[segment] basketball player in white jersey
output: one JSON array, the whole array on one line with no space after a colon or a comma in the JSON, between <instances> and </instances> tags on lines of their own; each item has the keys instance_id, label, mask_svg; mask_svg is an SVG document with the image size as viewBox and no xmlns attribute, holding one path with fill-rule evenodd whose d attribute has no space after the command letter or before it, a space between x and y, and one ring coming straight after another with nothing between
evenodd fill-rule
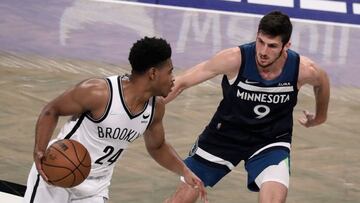
<instances>
[{"instance_id":1,"label":"basketball player in white jersey","mask_svg":"<svg viewBox=\"0 0 360 203\"><path fill-rule=\"evenodd\" d=\"M173 84L171 53L171 47L164 39L146 37L134 43L130 51L129 58L132 68L131 75L113 76L106 78L94 78L86 80L67 90L44 107L37 121L36 128L34 154L34 164L29 174L24 202L29 203L104 203L109 197L108 193L115 162L121 158L128 145L139 137L143 135L148 152L158 163L169 170L185 177L185 182L198 189L205 198L205 189L200 179L189 170L174 150L165 140L162 120L165 112L165 107L162 97L166 97L170 91ZM56 139L73 139L82 143L89 151L92 161L90 174L84 182L72 188L66 188L56 187L47 182L47 178L42 169L41 162L54 130L57 124L59 116L69 116L73 116L64 126Z\"/></svg>"},{"instance_id":2,"label":"basketball player in white jersey","mask_svg":"<svg viewBox=\"0 0 360 203\"><path fill-rule=\"evenodd\" d=\"M223 75L222 83L223 97L212 119L198 138L185 162L190 169L202 180L205 186L213 187L217 183L243 160L248 176L247 189L259 193L259 203L280 203L285 202L289 185L290 169L290 154L293 125L293 109L297 102L298 90L305 84L313 86L315 98L315 114L304 111L304 117L299 119L300 123L306 127L316 126L326 121L329 98L329 81L326 73L307 57L301 55L290 49L290 38L292 31L292 25L288 15L275 11L264 16L260 21L255 41L221 51L210 59L195 66L182 75L176 77L174 89L165 100L170 101L185 89L195 85L219 75ZM167 202L184 203L195 202L198 197L199 193L181 182L177 191Z\"/></svg>"}]
</instances>

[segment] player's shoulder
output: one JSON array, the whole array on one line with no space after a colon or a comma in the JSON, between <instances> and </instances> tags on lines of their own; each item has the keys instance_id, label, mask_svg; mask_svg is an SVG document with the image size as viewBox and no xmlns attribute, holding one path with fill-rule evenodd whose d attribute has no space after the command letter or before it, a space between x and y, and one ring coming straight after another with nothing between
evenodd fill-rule
<instances>
[{"instance_id":1,"label":"player's shoulder","mask_svg":"<svg viewBox=\"0 0 360 203\"><path fill-rule=\"evenodd\" d=\"M239 47L232 47L230 48L229 48L222 50L216 54L215 58L218 63L219 64L223 64L219 67L221 67L222 71L224 74L228 74L230 72L235 72L239 71L237 70L240 66L241 62L241 51Z\"/></svg>"},{"instance_id":2,"label":"player's shoulder","mask_svg":"<svg viewBox=\"0 0 360 203\"><path fill-rule=\"evenodd\" d=\"M241 56L241 51L239 47L230 47L232 48L227 48L222 50L217 53L217 56L226 57L228 59L238 59L239 56Z\"/></svg>"},{"instance_id":3,"label":"player's shoulder","mask_svg":"<svg viewBox=\"0 0 360 203\"><path fill-rule=\"evenodd\" d=\"M100 90L100 92L107 92L109 88L109 85L106 79L104 78L89 78L82 81L76 85L76 88L81 91L85 91L91 93L93 92L94 93L98 94Z\"/></svg>"},{"instance_id":4,"label":"player's shoulder","mask_svg":"<svg viewBox=\"0 0 360 203\"><path fill-rule=\"evenodd\" d=\"M108 83L107 85L107 82L105 78L96 77L92 77L94 78L90 78L86 79L79 83L79 85L85 88L100 88L107 87Z\"/></svg>"},{"instance_id":5,"label":"player's shoulder","mask_svg":"<svg viewBox=\"0 0 360 203\"><path fill-rule=\"evenodd\" d=\"M306 56L302 55L300 55L300 68L311 68L315 66L315 62L313 60Z\"/></svg>"},{"instance_id":6,"label":"player's shoulder","mask_svg":"<svg viewBox=\"0 0 360 203\"><path fill-rule=\"evenodd\" d=\"M165 102L163 97L159 96L155 96L155 100L154 105L155 105L154 118L155 121L161 121L165 113Z\"/></svg>"},{"instance_id":7,"label":"player's shoulder","mask_svg":"<svg viewBox=\"0 0 360 203\"><path fill-rule=\"evenodd\" d=\"M314 82L319 76L320 68L316 65L314 61L308 57L300 55L299 75L298 78L298 82L300 86L306 83L310 84L314 84Z\"/></svg>"},{"instance_id":8,"label":"player's shoulder","mask_svg":"<svg viewBox=\"0 0 360 203\"><path fill-rule=\"evenodd\" d=\"M108 83L105 78L89 78L82 81L76 85L75 89L75 93L81 96L85 99L85 98L98 99L100 100L107 99L109 94L109 87Z\"/></svg>"},{"instance_id":9,"label":"player's shoulder","mask_svg":"<svg viewBox=\"0 0 360 203\"><path fill-rule=\"evenodd\" d=\"M160 96L155 96L155 106L156 104L155 108L165 108L165 98Z\"/></svg>"},{"instance_id":10,"label":"player's shoulder","mask_svg":"<svg viewBox=\"0 0 360 203\"><path fill-rule=\"evenodd\" d=\"M161 96L156 96L155 99L156 107L157 109L162 108L160 109L165 109L165 104L166 106L165 99L165 98Z\"/></svg>"}]
</instances>

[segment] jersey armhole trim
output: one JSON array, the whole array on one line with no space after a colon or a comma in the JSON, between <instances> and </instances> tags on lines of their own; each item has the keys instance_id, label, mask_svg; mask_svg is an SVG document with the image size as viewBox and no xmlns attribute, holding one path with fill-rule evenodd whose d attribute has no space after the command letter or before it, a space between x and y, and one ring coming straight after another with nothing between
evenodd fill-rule
<instances>
[{"instance_id":1,"label":"jersey armhole trim","mask_svg":"<svg viewBox=\"0 0 360 203\"><path fill-rule=\"evenodd\" d=\"M76 131L80 126L85 117L85 114L87 113L83 113L80 117L75 125L72 129L64 138L65 139L70 139L71 137Z\"/></svg>"},{"instance_id":2,"label":"jersey armhole trim","mask_svg":"<svg viewBox=\"0 0 360 203\"><path fill-rule=\"evenodd\" d=\"M299 74L300 70L300 55L298 54L296 54L296 66L294 67L297 67L296 74L295 72L293 81L295 82L296 86L296 90L298 91L299 89L297 85L298 81Z\"/></svg>"},{"instance_id":3,"label":"jersey armhole trim","mask_svg":"<svg viewBox=\"0 0 360 203\"><path fill-rule=\"evenodd\" d=\"M103 121L107 116L110 110L110 109L112 102L113 94L113 90L111 82L108 78L105 78L108 85L107 84L109 92L110 93L109 98L107 104L107 105L103 114L99 119L95 119L91 117L91 116L88 111L86 114L85 114L87 118L91 121L95 123L99 123Z\"/></svg>"},{"instance_id":4,"label":"jersey armhole trim","mask_svg":"<svg viewBox=\"0 0 360 203\"><path fill-rule=\"evenodd\" d=\"M241 54L241 62L238 73L237 73L236 77L232 78L234 79L228 80L228 81L230 85L237 84L240 80L240 79L243 74L245 68L246 60L246 56L244 48L241 46L239 46L239 47Z\"/></svg>"},{"instance_id":5,"label":"jersey armhole trim","mask_svg":"<svg viewBox=\"0 0 360 203\"><path fill-rule=\"evenodd\" d=\"M239 75L235 75L237 76L229 80L227 76L226 77L228 81L228 82L230 85L234 84L238 76Z\"/></svg>"},{"instance_id":6,"label":"jersey armhole trim","mask_svg":"<svg viewBox=\"0 0 360 203\"><path fill-rule=\"evenodd\" d=\"M223 80L225 79L228 83L230 86L239 81L239 76L242 75L243 70L245 65L244 66L245 62L245 55L244 51L245 52L242 46L237 47L240 49L241 55L241 62L238 73L237 73L235 77L231 79L228 78L227 75L225 75L223 76Z\"/></svg>"},{"instance_id":7,"label":"jersey armhole trim","mask_svg":"<svg viewBox=\"0 0 360 203\"><path fill-rule=\"evenodd\" d=\"M153 120L155 113L156 98L156 96L153 96L152 101L152 108L151 113L152 111L151 116L149 120L149 122L146 128L147 130L151 124L153 121Z\"/></svg>"}]
</instances>

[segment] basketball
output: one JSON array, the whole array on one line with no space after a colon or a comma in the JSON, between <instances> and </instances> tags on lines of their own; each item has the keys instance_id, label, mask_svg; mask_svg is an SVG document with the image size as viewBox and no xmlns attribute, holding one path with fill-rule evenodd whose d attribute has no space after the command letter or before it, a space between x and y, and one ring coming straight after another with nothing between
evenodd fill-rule
<instances>
[{"instance_id":1,"label":"basketball","mask_svg":"<svg viewBox=\"0 0 360 203\"><path fill-rule=\"evenodd\" d=\"M74 140L64 139L55 142L48 147L45 153L44 157L42 161L42 168L44 172L48 178L49 182L54 185L66 188L70 188L80 184L86 179L89 174L91 167L91 159L89 154L86 148L80 143Z\"/></svg>"}]
</instances>

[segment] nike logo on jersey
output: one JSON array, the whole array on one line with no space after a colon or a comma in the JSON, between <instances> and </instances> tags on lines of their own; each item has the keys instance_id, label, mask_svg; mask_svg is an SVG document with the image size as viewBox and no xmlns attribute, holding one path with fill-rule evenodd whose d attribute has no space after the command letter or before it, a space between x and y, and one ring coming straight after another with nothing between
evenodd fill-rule
<instances>
[{"instance_id":1,"label":"nike logo on jersey","mask_svg":"<svg viewBox=\"0 0 360 203\"><path fill-rule=\"evenodd\" d=\"M246 78L245 83L250 84L256 84L260 82L254 81L250 81L247 79Z\"/></svg>"},{"instance_id":2,"label":"nike logo on jersey","mask_svg":"<svg viewBox=\"0 0 360 203\"><path fill-rule=\"evenodd\" d=\"M143 119L147 119L150 115L150 114L147 115L143 114Z\"/></svg>"}]
</instances>

